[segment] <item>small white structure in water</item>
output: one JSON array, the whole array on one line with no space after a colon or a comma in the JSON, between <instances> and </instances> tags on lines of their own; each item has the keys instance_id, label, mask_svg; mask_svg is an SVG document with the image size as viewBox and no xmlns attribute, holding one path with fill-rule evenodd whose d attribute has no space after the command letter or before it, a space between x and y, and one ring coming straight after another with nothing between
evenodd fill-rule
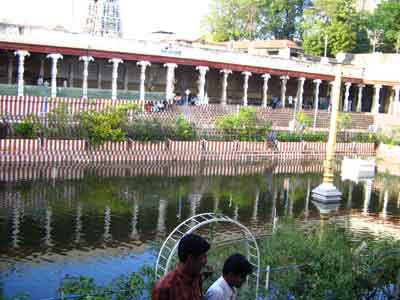
<instances>
[{"instance_id":1,"label":"small white structure in water","mask_svg":"<svg viewBox=\"0 0 400 300\"><path fill-rule=\"evenodd\" d=\"M345 157L342 162L341 174L342 180L350 180L356 183L365 179L373 178L375 174L375 160L372 159L368 160L356 158L351 158Z\"/></svg>"}]
</instances>

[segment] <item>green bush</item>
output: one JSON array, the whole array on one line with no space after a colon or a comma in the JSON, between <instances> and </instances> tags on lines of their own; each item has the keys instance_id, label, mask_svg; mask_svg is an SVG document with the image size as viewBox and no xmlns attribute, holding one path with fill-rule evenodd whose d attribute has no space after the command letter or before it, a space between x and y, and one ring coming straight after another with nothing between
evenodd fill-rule
<instances>
[{"instance_id":1,"label":"green bush","mask_svg":"<svg viewBox=\"0 0 400 300\"><path fill-rule=\"evenodd\" d=\"M328 138L328 134L323 132L305 132L307 133L303 133L302 138L304 141L313 142L327 142Z\"/></svg>"},{"instance_id":2,"label":"green bush","mask_svg":"<svg viewBox=\"0 0 400 300\"><path fill-rule=\"evenodd\" d=\"M272 127L272 123L270 121L266 121L258 117L256 109L251 107L242 107L237 115L236 113L221 117L217 119L216 124L217 129L221 131L224 135L226 140L236 139L242 141L265 141Z\"/></svg>"},{"instance_id":3,"label":"green bush","mask_svg":"<svg viewBox=\"0 0 400 300\"><path fill-rule=\"evenodd\" d=\"M126 104L128 105L110 106L102 112L93 111L83 112L78 115L78 119L81 126L85 132L92 145L100 145L107 141L119 142L126 140L126 132L123 128L128 128L128 111L138 111L139 107L135 104Z\"/></svg>"},{"instance_id":4,"label":"green bush","mask_svg":"<svg viewBox=\"0 0 400 300\"><path fill-rule=\"evenodd\" d=\"M279 132L277 136L277 140L281 142L300 142L301 140L301 135L297 133L293 132Z\"/></svg>"},{"instance_id":5,"label":"green bush","mask_svg":"<svg viewBox=\"0 0 400 300\"><path fill-rule=\"evenodd\" d=\"M301 229L294 221L290 220L279 226L277 232L263 243L262 248L263 265L269 265L273 268L284 266L295 266L283 272L272 273L271 279L275 286L279 287L277 299L283 299L290 292L294 299L364 299L362 295L371 294L377 288L381 288L395 282L400 267L399 242L394 240L387 240L371 241L367 244L361 241L357 242L343 229L332 224L326 224L319 228Z\"/></svg>"},{"instance_id":6,"label":"green bush","mask_svg":"<svg viewBox=\"0 0 400 300\"><path fill-rule=\"evenodd\" d=\"M183 115L181 114L176 120L171 129L171 134L170 138L177 140L190 141L195 140L197 136L196 129L193 123L191 123L185 119Z\"/></svg>"},{"instance_id":7,"label":"green bush","mask_svg":"<svg viewBox=\"0 0 400 300\"><path fill-rule=\"evenodd\" d=\"M13 124L12 127L15 137L19 138L34 139L39 137L41 133L43 128L38 117L34 115L27 115L22 122Z\"/></svg>"},{"instance_id":8,"label":"green bush","mask_svg":"<svg viewBox=\"0 0 400 300\"><path fill-rule=\"evenodd\" d=\"M131 139L139 141L161 141L167 139L169 134L170 128L164 125L157 119L147 120L149 119L143 119L139 118L141 119L137 119L130 123L126 129L127 133L127 136Z\"/></svg>"}]
</instances>

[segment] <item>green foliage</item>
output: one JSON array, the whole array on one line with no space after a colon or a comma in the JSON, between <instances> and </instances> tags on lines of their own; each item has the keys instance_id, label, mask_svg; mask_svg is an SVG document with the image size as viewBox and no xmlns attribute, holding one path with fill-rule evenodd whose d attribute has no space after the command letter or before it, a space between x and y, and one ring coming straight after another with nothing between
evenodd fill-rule
<instances>
[{"instance_id":1,"label":"green foliage","mask_svg":"<svg viewBox=\"0 0 400 300\"><path fill-rule=\"evenodd\" d=\"M224 134L227 139L237 139L241 141L265 141L272 127L272 123L270 121L266 121L258 117L256 109L251 107L244 107L236 114L232 114L218 118L216 122L216 127Z\"/></svg>"},{"instance_id":2,"label":"green foliage","mask_svg":"<svg viewBox=\"0 0 400 300\"><path fill-rule=\"evenodd\" d=\"M128 111L138 111L139 107L135 104L126 104L128 105L110 106L102 112L93 111L83 112L77 116L82 128L86 131L87 137L90 141L92 145L99 145L107 141L115 141L113 142L124 141L126 138L126 132L122 129L127 127L128 121Z\"/></svg>"},{"instance_id":3,"label":"green foliage","mask_svg":"<svg viewBox=\"0 0 400 300\"><path fill-rule=\"evenodd\" d=\"M338 130L343 130L343 131L351 128L352 122L352 118L351 114L345 113L339 113L338 120Z\"/></svg>"},{"instance_id":4,"label":"green foliage","mask_svg":"<svg viewBox=\"0 0 400 300\"><path fill-rule=\"evenodd\" d=\"M61 289L65 296L72 295L82 295L81 297L75 298L81 300L104 300L108 299L123 300L134 300L143 299L144 296L150 295L151 289L154 283L154 273L151 267L143 266L139 271L118 277L105 287L96 285L93 278L81 276L75 277L65 277L61 284Z\"/></svg>"},{"instance_id":5,"label":"green foliage","mask_svg":"<svg viewBox=\"0 0 400 300\"><path fill-rule=\"evenodd\" d=\"M340 52L355 52L353 51L363 52L367 51L369 47L367 40L366 21L366 16L362 13L356 11L354 0L315 0L312 7L306 10L303 17L304 21L302 26L304 33L303 47L306 53L313 55L323 55L324 47L324 38L327 34L328 42L328 56L334 56Z\"/></svg>"},{"instance_id":6,"label":"green foliage","mask_svg":"<svg viewBox=\"0 0 400 300\"><path fill-rule=\"evenodd\" d=\"M176 140L190 141L196 139L196 130L194 124L187 121L183 115L181 114L176 120L172 127L172 138Z\"/></svg>"},{"instance_id":7,"label":"green foliage","mask_svg":"<svg viewBox=\"0 0 400 300\"><path fill-rule=\"evenodd\" d=\"M127 136L131 139L139 141L162 141L168 139L169 130L168 126L163 125L158 119L145 119L139 118L130 123L129 124L126 129L127 131Z\"/></svg>"},{"instance_id":8,"label":"green foliage","mask_svg":"<svg viewBox=\"0 0 400 300\"><path fill-rule=\"evenodd\" d=\"M368 245L355 241L340 228L332 224L318 228L302 229L292 220L281 225L273 236L265 241L262 248L263 265L269 265L273 268L290 265L294 266L283 272L272 273L271 279L279 288L277 292L280 300L290 291L295 299L326 299L328 293L330 299L360 299L362 295L370 292L375 288L384 286L395 281L400 264L400 256L398 252L399 242L392 240L371 241ZM377 273L376 270L383 270Z\"/></svg>"},{"instance_id":9,"label":"green foliage","mask_svg":"<svg viewBox=\"0 0 400 300\"><path fill-rule=\"evenodd\" d=\"M15 137L20 138L34 139L39 137L39 136L42 131L43 127L38 117L32 114L25 117L22 122L13 124L13 129Z\"/></svg>"},{"instance_id":10,"label":"green foliage","mask_svg":"<svg viewBox=\"0 0 400 300\"><path fill-rule=\"evenodd\" d=\"M291 39L301 37L300 27L301 17L305 8L310 5L310 0L213 0L211 4L210 13L204 20L204 24L207 29L209 37L215 41L224 41L246 39L264 39L268 38L283 39Z\"/></svg>"},{"instance_id":11,"label":"green foliage","mask_svg":"<svg viewBox=\"0 0 400 300\"><path fill-rule=\"evenodd\" d=\"M260 33L261 37L271 37L275 39L300 39L302 34L300 25L304 10L311 5L311 0L261 0L260 19L260 26L261 28Z\"/></svg>"},{"instance_id":12,"label":"green foliage","mask_svg":"<svg viewBox=\"0 0 400 300\"><path fill-rule=\"evenodd\" d=\"M377 137L378 141L381 143L388 145L396 146L400 146L400 127L392 127L394 128L387 129L384 131L382 131L378 132Z\"/></svg>"},{"instance_id":13,"label":"green foliage","mask_svg":"<svg viewBox=\"0 0 400 300\"><path fill-rule=\"evenodd\" d=\"M328 138L328 137L327 133L319 132L308 132L304 133L288 132L279 132L277 136L277 140L281 142L298 142L302 141L313 142L326 142Z\"/></svg>"},{"instance_id":14,"label":"green foliage","mask_svg":"<svg viewBox=\"0 0 400 300\"><path fill-rule=\"evenodd\" d=\"M258 0L211 0L210 13L204 18L204 25L207 29L212 40L217 41L224 41L244 39L252 39L256 37L255 33L257 28Z\"/></svg>"},{"instance_id":15,"label":"green foliage","mask_svg":"<svg viewBox=\"0 0 400 300\"><path fill-rule=\"evenodd\" d=\"M296 115L296 118L297 122L302 129L304 130L312 126L312 121L311 117L302 112L298 112Z\"/></svg>"},{"instance_id":16,"label":"green foliage","mask_svg":"<svg viewBox=\"0 0 400 300\"><path fill-rule=\"evenodd\" d=\"M382 51L389 52L395 52L395 50L400 48L400 22L399 24L400 16L400 2L397 0L387 0L380 3L369 20L369 26L371 30L383 30L382 46L377 48Z\"/></svg>"}]
</instances>

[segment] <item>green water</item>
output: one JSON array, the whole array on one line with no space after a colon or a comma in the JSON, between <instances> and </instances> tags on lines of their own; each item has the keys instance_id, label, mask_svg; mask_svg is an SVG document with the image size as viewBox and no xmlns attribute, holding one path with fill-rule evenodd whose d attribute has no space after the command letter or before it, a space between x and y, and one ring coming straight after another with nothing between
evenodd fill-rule
<instances>
[{"instance_id":1,"label":"green water","mask_svg":"<svg viewBox=\"0 0 400 300\"><path fill-rule=\"evenodd\" d=\"M155 240L161 241L175 226L190 216L204 212L221 212L241 222L250 228L256 236L269 233L275 208L278 216L291 216L304 221L317 219L319 215L309 196L311 190L321 182L323 174L276 174L275 166L267 165L244 172L240 172L243 166L221 165L213 169L221 172L209 172L208 166L196 166L196 172L184 170L193 170L187 165L179 166L184 171L177 172L178 165L150 166L101 166L85 165L81 166L69 166L66 170L63 166L33 167L28 170L35 176L25 176L28 180L16 180L14 175L20 171L19 167L4 169L1 175L0 194L0 279L3 295L6 299L20 291L28 291L33 299L37 299L55 296L60 282L67 274L93 276L99 282L106 282L123 273L134 271L142 265L154 263L155 255L149 246ZM379 175L373 181L357 183L343 182L337 176L336 185L344 194L337 216L338 222L345 220L349 230L378 237L383 234L400 236L400 211L399 178ZM248 174L233 176L205 176L212 174ZM136 174L159 174L155 176L134 175Z\"/></svg>"}]
</instances>

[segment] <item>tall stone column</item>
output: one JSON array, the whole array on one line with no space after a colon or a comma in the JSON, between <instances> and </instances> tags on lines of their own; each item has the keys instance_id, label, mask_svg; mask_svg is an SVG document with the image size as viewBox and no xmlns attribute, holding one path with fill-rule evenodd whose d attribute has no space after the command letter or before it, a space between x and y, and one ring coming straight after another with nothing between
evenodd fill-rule
<instances>
[{"instance_id":1,"label":"tall stone column","mask_svg":"<svg viewBox=\"0 0 400 300\"><path fill-rule=\"evenodd\" d=\"M24 66L25 56L30 56L30 54L28 51L22 50L18 50L14 52L15 57L16 56L18 56L18 71L17 90L17 96L23 96L24 94Z\"/></svg>"},{"instance_id":2,"label":"tall stone column","mask_svg":"<svg viewBox=\"0 0 400 300\"><path fill-rule=\"evenodd\" d=\"M394 109L395 112L394 112L396 116L400 116L400 85L394 87L395 94L394 97L394 104L395 102Z\"/></svg>"},{"instance_id":3,"label":"tall stone column","mask_svg":"<svg viewBox=\"0 0 400 300\"><path fill-rule=\"evenodd\" d=\"M369 211L369 207L371 199L372 189L372 179L367 179L364 184L364 198L363 213L364 215L368 215Z\"/></svg>"},{"instance_id":4,"label":"tall stone column","mask_svg":"<svg viewBox=\"0 0 400 300\"><path fill-rule=\"evenodd\" d=\"M282 103L282 107L285 108L286 104L286 93L287 81L291 78L288 76L281 76L280 78L282 82L281 85L281 99L280 99Z\"/></svg>"},{"instance_id":5,"label":"tall stone column","mask_svg":"<svg viewBox=\"0 0 400 300\"><path fill-rule=\"evenodd\" d=\"M163 66L167 68L166 75L166 88L165 92L166 96L166 100L170 103L172 103L173 99L174 87L175 69L178 67L177 64L173 63L167 63Z\"/></svg>"},{"instance_id":6,"label":"tall stone column","mask_svg":"<svg viewBox=\"0 0 400 300\"><path fill-rule=\"evenodd\" d=\"M366 86L362 84L359 84L358 87L358 95L357 106L356 110L357 112L361 112L362 110L362 104L363 92L363 88Z\"/></svg>"},{"instance_id":7,"label":"tall stone column","mask_svg":"<svg viewBox=\"0 0 400 300\"><path fill-rule=\"evenodd\" d=\"M8 59L8 69L7 67L8 73L8 84L12 84L13 78L13 64L14 58L11 56L9 56Z\"/></svg>"},{"instance_id":8,"label":"tall stone column","mask_svg":"<svg viewBox=\"0 0 400 300\"><path fill-rule=\"evenodd\" d=\"M160 199L159 202L158 212L157 229L157 233L160 237L165 235L166 227L167 208L167 206L168 202L166 200L162 199Z\"/></svg>"},{"instance_id":9,"label":"tall stone column","mask_svg":"<svg viewBox=\"0 0 400 300\"><path fill-rule=\"evenodd\" d=\"M372 106L371 111L374 114L379 114L379 109L380 105L379 100L380 102L380 93L382 86L383 85L377 84L373 87L375 88L375 92Z\"/></svg>"},{"instance_id":10,"label":"tall stone column","mask_svg":"<svg viewBox=\"0 0 400 300\"><path fill-rule=\"evenodd\" d=\"M351 107L349 107L349 98L350 94L351 82L346 82L345 85L345 95L343 111L346 112L351 111Z\"/></svg>"},{"instance_id":11,"label":"tall stone column","mask_svg":"<svg viewBox=\"0 0 400 300\"><path fill-rule=\"evenodd\" d=\"M319 94L320 86L322 82L322 80L321 79L317 79L312 82L315 84L314 102L314 115L313 128L316 128L317 121L317 117L319 106Z\"/></svg>"},{"instance_id":12,"label":"tall stone column","mask_svg":"<svg viewBox=\"0 0 400 300\"><path fill-rule=\"evenodd\" d=\"M99 60L97 63L97 88L100 89L102 88L102 76L103 64L104 64L103 60Z\"/></svg>"},{"instance_id":13,"label":"tall stone column","mask_svg":"<svg viewBox=\"0 0 400 300\"><path fill-rule=\"evenodd\" d=\"M63 57L61 54L57 53L53 53L48 55L47 54L47 58L51 58L52 60L51 82L51 97L54 98L57 96L57 63L59 59L63 59Z\"/></svg>"},{"instance_id":14,"label":"tall stone column","mask_svg":"<svg viewBox=\"0 0 400 300\"><path fill-rule=\"evenodd\" d=\"M79 60L83 61L84 65L83 71L83 75L82 92L82 98L87 99L88 89L88 67L90 62L95 60L94 59L92 56L82 56L78 58L80 59Z\"/></svg>"},{"instance_id":15,"label":"tall stone column","mask_svg":"<svg viewBox=\"0 0 400 300\"><path fill-rule=\"evenodd\" d=\"M117 88L118 70L118 65L124 61L118 58L113 58L108 60L110 61L108 62L113 63L112 80L112 97L111 95L112 100L118 99L117 98Z\"/></svg>"},{"instance_id":16,"label":"tall stone column","mask_svg":"<svg viewBox=\"0 0 400 300\"><path fill-rule=\"evenodd\" d=\"M298 79L298 87L297 96L298 102L297 100L298 107L298 111L302 111L303 101L304 83L306 79L307 78L301 77L299 78Z\"/></svg>"},{"instance_id":17,"label":"tall stone column","mask_svg":"<svg viewBox=\"0 0 400 300\"><path fill-rule=\"evenodd\" d=\"M221 104L226 105L227 103L227 95L228 77L230 73L231 75L232 71L232 70L227 69L223 69L219 72L223 74L222 81L221 100Z\"/></svg>"},{"instance_id":18,"label":"tall stone column","mask_svg":"<svg viewBox=\"0 0 400 300\"><path fill-rule=\"evenodd\" d=\"M252 75L251 72L246 71L241 74L244 75L243 90L243 105L246 106L248 105L248 81L250 76Z\"/></svg>"},{"instance_id":19,"label":"tall stone column","mask_svg":"<svg viewBox=\"0 0 400 300\"><path fill-rule=\"evenodd\" d=\"M138 60L137 65L140 66L140 100L144 100L145 98L145 86L146 68L147 66L151 66L151 63L148 61L139 61Z\"/></svg>"},{"instance_id":20,"label":"tall stone column","mask_svg":"<svg viewBox=\"0 0 400 300\"><path fill-rule=\"evenodd\" d=\"M267 73L266 73L262 75L263 80L264 78L263 89L262 106L263 107L267 107L267 103L268 89L268 82L271 77L271 75Z\"/></svg>"},{"instance_id":21,"label":"tall stone column","mask_svg":"<svg viewBox=\"0 0 400 300\"><path fill-rule=\"evenodd\" d=\"M196 69L197 70L199 71L198 86L198 96L197 94L200 103L202 103L204 102L205 94L205 90L206 74L209 69L209 67L205 66L197 66Z\"/></svg>"}]
</instances>

